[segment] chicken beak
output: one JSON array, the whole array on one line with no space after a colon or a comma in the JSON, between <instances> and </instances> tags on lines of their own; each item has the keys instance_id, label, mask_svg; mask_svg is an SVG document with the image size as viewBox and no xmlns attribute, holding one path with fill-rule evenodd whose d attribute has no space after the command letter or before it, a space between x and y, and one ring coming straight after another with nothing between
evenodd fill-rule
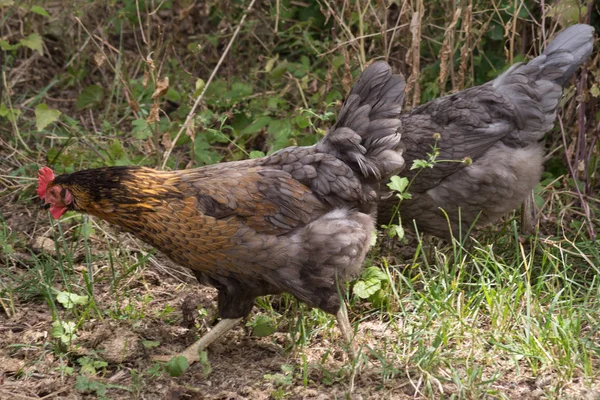
<instances>
[{"instance_id":1,"label":"chicken beak","mask_svg":"<svg viewBox=\"0 0 600 400\"><path fill-rule=\"evenodd\" d=\"M45 202L45 201L43 198L41 201L40 208L42 209L46 209L46 210L50 208L50 204Z\"/></svg>"}]
</instances>

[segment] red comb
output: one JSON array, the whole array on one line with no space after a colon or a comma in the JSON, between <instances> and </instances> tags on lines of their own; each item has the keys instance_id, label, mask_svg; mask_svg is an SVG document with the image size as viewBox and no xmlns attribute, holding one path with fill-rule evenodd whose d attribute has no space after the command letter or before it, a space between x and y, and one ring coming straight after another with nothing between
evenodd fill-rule
<instances>
[{"instance_id":1,"label":"red comb","mask_svg":"<svg viewBox=\"0 0 600 400\"><path fill-rule=\"evenodd\" d=\"M38 183L37 194L41 199L45 199L47 186L54 178L54 174L52 170L48 167L42 167L38 172Z\"/></svg>"}]
</instances>

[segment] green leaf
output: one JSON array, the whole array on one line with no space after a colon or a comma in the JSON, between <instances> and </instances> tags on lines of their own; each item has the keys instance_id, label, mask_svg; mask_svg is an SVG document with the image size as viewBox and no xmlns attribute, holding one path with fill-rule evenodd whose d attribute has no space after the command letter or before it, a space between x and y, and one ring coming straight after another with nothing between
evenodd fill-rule
<instances>
[{"instance_id":1,"label":"green leaf","mask_svg":"<svg viewBox=\"0 0 600 400\"><path fill-rule=\"evenodd\" d=\"M98 369L105 368L109 365L107 362L100 360L96 360L90 357L82 357L77 360L77 363L81 365L81 370L80 368L81 373L89 375L96 375Z\"/></svg>"},{"instance_id":2,"label":"green leaf","mask_svg":"<svg viewBox=\"0 0 600 400\"><path fill-rule=\"evenodd\" d=\"M426 160L414 160L410 170L419 169L423 169L429 167L429 168L433 168L433 164Z\"/></svg>"},{"instance_id":3,"label":"green leaf","mask_svg":"<svg viewBox=\"0 0 600 400\"><path fill-rule=\"evenodd\" d=\"M3 103L1 104L0 105L0 117L5 117L11 122L15 122L18 117L21 113L22 112L18 109L11 109L7 108Z\"/></svg>"},{"instance_id":4,"label":"green leaf","mask_svg":"<svg viewBox=\"0 0 600 400\"><path fill-rule=\"evenodd\" d=\"M83 305L87 305L89 298L88 296L81 296L74 293L67 292L61 291L57 296L57 301L61 303L64 307L68 309L72 309L76 304Z\"/></svg>"},{"instance_id":5,"label":"green leaf","mask_svg":"<svg viewBox=\"0 0 600 400\"><path fill-rule=\"evenodd\" d=\"M51 332L51 336L55 338L59 338L63 344L69 344L73 340L77 338L74 332L75 332L76 326L75 322L71 321L55 321L52 325Z\"/></svg>"},{"instance_id":6,"label":"green leaf","mask_svg":"<svg viewBox=\"0 0 600 400\"><path fill-rule=\"evenodd\" d=\"M181 101L181 95L175 89L171 88L169 88L167 92L166 97L168 100L176 103L180 103Z\"/></svg>"},{"instance_id":7,"label":"green leaf","mask_svg":"<svg viewBox=\"0 0 600 400\"><path fill-rule=\"evenodd\" d=\"M258 118L253 122L244 128L241 132L241 134L252 134L258 132L269 124L272 120L269 116L263 116Z\"/></svg>"},{"instance_id":8,"label":"green leaf","mask_svg":"<svg viewBox=\"0 0 600 400\"><path fill-rule=\"evenodd\" d=\"M270 123L268 129L268 133L276 139L272 146L273 151L281 149L290 146L290 141L289 139L292 135L293 131L290 120L286 119L282 120L274 120Z\"/></svg>"},{"instance_id":9,"label":"green leaf","mask_svg":"<svg viewBox=\"0 0 600 400\"><path fill-rule=\"evenodd\" d=\"M31 49L32 50L36 51L41 55L43 55L43 43L42 39L40 35L36 33L34 33L29 35L25 38L20 40L20 44Z\"/></svg>"},{"instance_id":10,"label":"green leaf","mask_svg":"<svg viewBox=\"0 0 600 400\"><path fill-rule=\"evenodd\" d=\"M36 127L38 131L42 131L44 129L50 124L58 120L58 119L61 114L60 110L49 109L46 104L43 103L36 106L35 110L36 122Z\"/></svg>"},{"instance_id":11,"label":"green leaf","mask_svg":"<svg viewBox=\"0 0 600 400\"><path fill-rule=\"evenodd\" d=\"M194 97L198 97L202 92L204 90L205 84L204 80L200 79L197 79L195 83L195 86Z\"/></svg>"},{"instance_id":12,"label":"green leaf","mask_svg":"<svg viewBox=\"0 0 600 400\"><path fill-rule=\"evenodd\" d=\"M86 393L87 392L95 392L99 398L103 398L106 394L107 385L103 384L105 383L95 381L84 375L77 375L76 380L75 389L80 392Z\"/></svg>"},{"instance_id":13,"label":"green leaf","mask_svg":"<svg viewBox=\"0 0 600 400\"><path fill-rule=\"evenodd\" d=\"M81 110L89 106L95 105L101 103L104 96L104 89L96 84L85 87L79 95L76 102L76 109Z\"/></svg>"},{"instance_id":14,"label":"green leaf","mask_svg":"<svg viewBox=\"0 0 600 400\"><path fill-rule=\"evenodd\" d=\"M381 288L381 281L375 280L370 280L366 281L364 280L360 280L354 285L353 292L359 297L363 299L367 299Z\"/></svg>"},{"instance_id":15,"label":"green leaf","mask_svg":"<svg viewBox=\"0 0 600 400\"><path fill-rule=\"evenodd\" d=\"M247 83L241 82L236 82L232 84L232 85L230 90L224 94L224 98L229 99L233 101L237 101L241 100L245 98L253 93L253 89L252 85Z\"/></svg>"},{"instance_id":16,"label":"green leaf","mask_svg":"<svg viewBox=\"0 0 600 400\"><path fill-rule=\"evenodd\" d=\"M249 155L251 159L261 158L265 156L265 153L261 151L259 151L253 150L255 151L251 151Z\"/></svg>"},{"instance_id":17,"label":"green leaf","mask_svg":"<svg viewBox=\"0 0 600 400\"><path fill-rule=\"evenodd\" d=\"M31 8L31 12L32 12L45 17L50 17L50 15L44 8L40 6L35 5Z\"/></svg>"},{"instance_id":18,"label":"green leaf","mask_svg":"<svg viewBox=\"0 0 600 400\"><path fill-rule=\"evenodd\" d=\"M359 297L363 299L368 299L378 291L380 290L383 282L387 282L388 278L386 273L380 269L376 267L367 267L363 272L359 281L357 281L353 288L353 292Z\"/></svg>"},{"instance_id":19,"label":"green leaf","mask_svg":"<svg viewBox=\"0 0 600 400\"><path fill-rule=\"evenodd\" d=\"M187 370L189 366L188 361L184 356L175 356L168 361L164 366L165 370L170 376L174 377L178 377L182 375Z\"/></svg>"},{"instance_id":20,"label":"green leaf","mask_svg":"<svg viewBox=\"0 0 600 400\"><path fill-rule=\"evenodd\" d=\"M132 122L133 127L132 132L133 137L140 140L144 140L152 136L152 132L146 120L147 119L137 119Z\"/></svg>"},{"instance_id":21,"label":"green leaf","mask_svg":"<svg viewBox=\"0 0 600 400\"><path fill-rule=\"evenodd\" d=\"M405 177L393 176L390 178L390 182L387 185L390 189L399 193L403 193L406 189L409 183L409 180Z\"/></svg>"},{"instance_id":22,"label":"green leaf","mask_svg":"<svg viewBox=\"0 0 600 400\"><path fill-rule=\"evenodd\" d=\"M261 314L256 316L252 321L247 325L252 327L253 336L262 337L268 336L272 334L276 331L276 327L273 320L269 317Z\"/></svg>"},{"instance_id":23,"label":"green leaf","mask_svg":"<svg viewBox=\"0 0 600 400\"><path fill-rule=\"evenodd\" d=\"M6 7L14 5L14 0L0 0L0 7Z\"/></svg>"},{"instance_id":24,"label":"green leaf","mask_svg":"<svg viewBox=\"0 0 600 400\"><path fill-rule=\"evenodd\" d=\"M389 237L392 237L390 238L396 237L400 240L404 238L405 232L402 226L400 225L392 225L388 226L389 230L388 229Z\"/></svg>"},{"instance_id":25,"label":"green leaf","mask_svg":"<svg viewBox=\"0 0 600 400\"><path fill-rule=\"evenodd\" d=\"M195 160L202 165L210 165L215 163L221 160L222 156L218 153L211 149L211 147L206 138L206 134L198 133L196 136L194 143L194 152Z\"/></svg>"},{"instance_id":26,"label":"green leaf","mask_svg":"<svg viewBox=\"0 0 600 400\"><path fill-rule=\"evenodd\" d=\"M20 47L20 43L14 44L14 45L5 40L0 40L0 49L7 51L15 50L19 48Z\"/></svg>"},{"instance_id":27,"label":"green leaf","mask_svg":"<svg viewBox=\"0 0 600 400\"><path fill-rule=\"evenodd\" d=\"M288 65L286 61L285 61L278 63L278 65L270 71L270 77L275 80L279 79L284 75L288 68Z\"/></svg>"},{"instance_id":28,"label":"green leaf","mask_svg":"<svg viewBox=\"0 0 600 400\"><path fill-rule=\"evenodd\" d=\"M387 282L388 280L388 275L381 269L377 267L372 266L367 268L363 271L362 277L363 275L363 279L375 279L383 282Z\"/></svg>"},{"instance_id":29,"label":"green leaf","mask_svg":"<svg viewBox=\"0 0 600 400\"><path fill-rule=\"evenodd\" d=\"M158 347L160 345L160 341L144 340L141 341L141 342L144 347L149 349L152 348Z\"/></svg>"}]
</instances>

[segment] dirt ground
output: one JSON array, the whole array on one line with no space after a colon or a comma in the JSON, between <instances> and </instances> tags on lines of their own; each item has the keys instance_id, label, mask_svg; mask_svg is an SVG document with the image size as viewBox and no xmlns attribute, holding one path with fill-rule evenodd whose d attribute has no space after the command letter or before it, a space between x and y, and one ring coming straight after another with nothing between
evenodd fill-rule
<instances>
[{"instance_id":1,"label":"dirt ground","mask_svg":"<svg viewBox=\"0 0 600 400\"><path fill-rule=\"evenodd\" d=\"M103 397L93 390L87 392L76 389L76 374L69 376L60 365L76 365L75 360L82 356L92 356L107 363L91 380L101 381L106 387L105 398L116 399L142 398L147 399L238 399L301 398L312 399L345 398L349 390L351 372L345 366L346 354L342 351L339 338L328 335L311 341L308 347L286 351L291 339L285 330L263 338L252 337L249 329L241 324L209 348L208 356L211 372L206 373L206 365L195 363L179 378L170 377L166 372L154 378L142 373L157 364L150 357L182 350L196 338L197 328L184 328L180 310L185 302L198 303L215 313L216 293L214 289L199 286L189 274L174 274L180 269L159 255L157 259L162 267L144 269L120 290L135 309L144 308L144 318L118 321L109 317L91 318L77 329L77 338L69 348L59 347L57 339L51 337L53 319L51 309L44 299L37 298L21 301L17 296L14 315L0 314L0 399L71 399ZM17 250L12 257L18 261L5 266L14 275L24 274L26 269L34 267L29 251L40 253L42 245L51 254L54 243L39 239L50 229L44 224L36 223L37 210L14 207L3 211L8 228L32 247ZM353 398L412 398L414 391L405 379L390 380L383 384L379 369L369 364L355 377ZM101 278L108 273L100 261L94 265L98 268L94 297L101 310L108 309L115 300L108 280ZM168 305L175 323L169 324L156 315ZM153 300L145 306L134 301L149 293ZM145 348L142 341L159 341L159 348ZM298 380L296 372L308 364L306 377ZM281 366L289 367L294 376L287 378ZM326 363L320 360L329 353ZM124 241L132 240L123 234ZM100 244L98 251L106 251Z\"/></svg>"},{"instance_id":2,"label":"dirt ground","mask_svg":"<svg viewBox=\"0 0 600 400\"><path fill-rule=\"evenodd\" d=\"M413 365L395 365L396 372L392 373L367 349L380 347L384 338L391 339L394 333L378 320L362 320L357 336L366 355L360 370L354 374L343 350L337 328L318 334L305 346L290 346L292 339L285 326L280 325L277 333L261 338L253 336L250 329L241 324L208 349L208 363L194 363L180 378L150 371L158 365L150 357L181 350L195 339L200 332L193 326L190 330L184 326L189 317L181 315L182 304L199 304L211 313L215 312L216 290L199 286L190 276L157 254L157 261L142 269L119 289L122 302L130 302L131 308L145 314L142 318L122 319L91 317L77 329L78 337L69 348L61 347L51 334L53 319L51 309L46 301L40 297L26 300L16 299L14 316L0 313L0 399L71 399L94 398L119 399L326 399L400 399L431 398L423 395L423 377ZM32 247L15 250L7 267L13 275L24 274L28 268L33 268L33 257L27 254L31 249L39 253L40 240L35 239L48 233L49 227L37 215L37 210L13 207L3 211L8 229ZM495 383L499 395L486 398L534 399L543 397L546 380L529 378L525 370L515 371L513 364L506 363L506 369L484 371L484 376L502 375ZM107 311L116 300L111 290L105 263L99 261L94 263L97 272L94 297L100 309ZM66 373L65 366L77 367L82 355L105 361L88 379L88 390L77 387L83 373ZM575 399L600 399L600 391L589 389L589 384L575 380L566 391ZM442 398L450 398L460 390L448 380L431 389ZM139 244L122 234L122 243L133 248ZM149 293L152 299L147 305L137 301ZM159 310L173 310L165 320ZM144 346L147 341L160 342L158 347ZM95 245L98 252L106 251L99 240ZM100 381L100 389L89 385Z\"/></svg>"}]
</instances>

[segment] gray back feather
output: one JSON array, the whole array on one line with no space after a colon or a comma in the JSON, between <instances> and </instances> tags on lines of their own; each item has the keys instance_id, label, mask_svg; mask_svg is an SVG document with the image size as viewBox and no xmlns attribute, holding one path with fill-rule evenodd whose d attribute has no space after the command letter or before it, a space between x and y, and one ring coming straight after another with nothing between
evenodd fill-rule
<instances>
[{"instance_id":1,"label":"gray back feather","mask_svg":"<svg viewBox=\"0 0 600 400\"><path fill-rule=\"evenodd\" d=\"M324 139L316 145L319 151L332 154L346 163L366 180L380 180L395 174L404 167L404 160L401 154L395 150L400 142L399 128L401 124L400 117L404 97L405 79L399 75L392 75L390 66L384 62L374 62L361 75L351 91L343 106L335 125L331 128Z\"/></svg>"}]
</instances>

